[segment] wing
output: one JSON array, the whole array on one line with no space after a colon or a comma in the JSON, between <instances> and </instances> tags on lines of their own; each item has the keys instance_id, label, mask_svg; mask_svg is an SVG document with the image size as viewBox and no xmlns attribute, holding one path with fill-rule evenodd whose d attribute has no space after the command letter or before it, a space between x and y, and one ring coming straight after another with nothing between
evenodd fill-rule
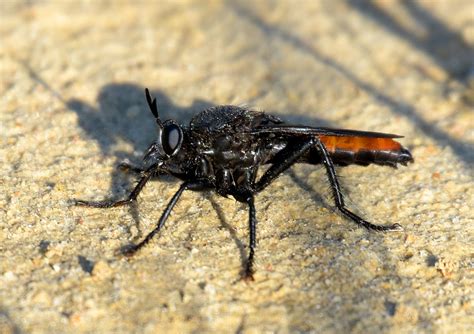
<instances>
[{"instance_id":1,"label":"wing","mask_svg":"<svg viewBox=\"0 0 474 334\"><path fill-rule=\"evenodd\" d=\"M264 133L271 133L292 135L305 135L326 136L349 137L383 138L403 138L403 136L392 134L385 133L364 131L345 129L338 129L322 127L315 127L294 125L278 124L272 124L268 126L255 128L249 131L249 133L257 134Z\"/></svg>"},{"instance_id":2,"label":"wing","mask_svg":"<svg viewBox=\"0 0 474 334\"><path fill-rule=\"evenodd\" d=\"M402 136L384 133L353 130L341 129L335 129L320 127L299 126L280 124L273 124L252 129L250 133L257 134L276 134L282 137L292 138L296 138L304 136L317 136L327 149L333 160L336 164L343 165L353 164L366 165L373 163L381 165L388 165L394 167L399 163L405 165L413 160L411 153L393 138L402 138ZM311 156L311 152L310 155L304 158L308 162L320 162L320 159Z\"/></svg>"}]
</instances>

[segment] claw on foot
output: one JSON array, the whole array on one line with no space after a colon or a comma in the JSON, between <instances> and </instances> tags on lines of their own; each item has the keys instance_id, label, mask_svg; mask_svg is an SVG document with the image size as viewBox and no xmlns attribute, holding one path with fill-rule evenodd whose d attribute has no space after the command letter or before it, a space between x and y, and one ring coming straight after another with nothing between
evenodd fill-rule
<instances>
[{"instance_id":1,"label":"claw on foot","mask_svg":"<svg viewBox=\"0 0 474 334\"><path fill-rule=\"evenodd\" d=\"M119 256L123 256L130 257L134 255L138 249L138 247L134 244L129 244L121 247L115 251L115 255Z\"/></svg>"},{"instance_id":2,"label":"claw on foot","mask_svg":"<svg viewBox=\"0 0 474 334\"><path fill-rule=\"evenodd\" d=\"M404 229L401 224L396 223L395 224L388 226L387 225L386 231L390 231L394 232L399 231L404 231Z\"/></svg>"},{"instance_id":3,"label":"claw on foot","mask_svg":"<svg viewBox=\"0 0 474 334\"><path fill-rule=\"evenodd\" d=\"M241 275L241 280L248 283L248 282L252 282L255 281L254 276L253 276L255 271L251 268L250 267L246 267L244 272Z\"/></svg>"},{"instance_id":4,"label":"claw on foot","mask_svg":"<svg viewBox=\"0 0 474 334\"><path fill-rule=\"evenodd\" d=\"M70 205L75 206L89 206L89 202L88 201L73 199L69 201Z\"/></svg>"}]
</instances>

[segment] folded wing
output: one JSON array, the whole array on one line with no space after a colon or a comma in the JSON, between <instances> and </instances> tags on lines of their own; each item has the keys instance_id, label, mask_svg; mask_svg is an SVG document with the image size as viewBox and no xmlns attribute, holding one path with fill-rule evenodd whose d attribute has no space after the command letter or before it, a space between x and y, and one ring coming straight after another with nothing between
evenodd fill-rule
<instances>
[{"instance_id":1,"label":"folded wing","mask_svg":"<svg viewBox=\"0 0 474 334\"><path fill-rule=\"evenodd\" d=\"M405 165L409 162L414 162L410 152L393 138L402 138L402 136L384 133L353 130L341 129L335 129L319 127L298 126L281 124L253 129L251 132L255 134L274 134L278 136L286 137L290 140L297 139L300 137L318 137L325 146L331 156L333 162L339 165L347 165L351 164L368 165L372 163L380 165L387 165L395 168L399 164ZM319 152L313 150L302 160L309 163L320 163Z\"/></svg>"}]
</instances>

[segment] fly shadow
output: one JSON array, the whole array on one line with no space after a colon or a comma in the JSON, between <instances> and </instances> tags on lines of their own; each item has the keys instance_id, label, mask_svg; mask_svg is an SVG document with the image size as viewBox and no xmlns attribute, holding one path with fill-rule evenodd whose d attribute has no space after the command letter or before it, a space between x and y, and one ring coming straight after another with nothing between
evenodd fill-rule
<instances>
[{"instance_id":1,"label":"fly shadow","mask_svg":"<svg viewBox=\"0 0 474 334\"><path fill-rule=\"evenodd\" d=\"M150 143L156 139L156 124L148 109L144 93L145 88L137 85L126 83L105 85L100 91L97 98L98 108L92 106L78 99L72 99L66 102L69 108L77 113L80 125L87 137L97 142L104 156L115 156L122 159L136 160L138 154L142 154ZM190 118L196 112L214 105L210 102L196 99L190 107L181 107L173 103L162 90L154 90L150 93L157 98L159 112L161 117L165 119L172 118L182 122ZM114 146L122 142L132 145L132 153L114 150Z\"/></svg>"},{"instance_id":2,"label":"fly shadow","mask_svg":"<svg viewBox=\"0 0 474 334\"><path fill-rule=\"evenodd\" d=\"M119 164L123 162L129 162L134 165L140 166L145 150L156 138L157 133L156 124L148 109L144 93L144 87L129 83L115 83L104 86L100 91L97 98L97 107L91 105L78 99L71 99L65 102L69 109L75 111L78 117L78 123L87 137L97 143L104 157L114 157L114 165L118 167L112 172L108 195L113 198L125 197L133 186L134 179L119 169ZM151 94L157 98L160 115L165 119L173 118L180 122L189 119L197 111L210 107L212 103L202 100L195 100L190 107L181 107L173 103L167 95L161 90L153 90ZM139 226L139 217L136 203L132 203L130 207L135 223ZM125 151L116 148L121 144L131 145L131 150ZM162 181L171 181L165 176Z\"/></svg>"}]
</instances>

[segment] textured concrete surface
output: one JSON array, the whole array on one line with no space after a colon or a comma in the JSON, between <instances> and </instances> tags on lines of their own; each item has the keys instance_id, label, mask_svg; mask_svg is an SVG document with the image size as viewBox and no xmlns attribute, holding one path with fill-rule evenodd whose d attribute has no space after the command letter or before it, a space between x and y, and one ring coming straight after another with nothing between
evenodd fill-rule
<instances>
[{"instance_id":1,"label":"textured concrete surface","mask_svg":"<svg viewBox=\"0 0 474 334\"><path fill-rule=\"evenodd\" d=\"M474 116L474 6L471 0L422 1L394 1L204 2L141 2L17 1L0 1L0 333L186 333L190 332L251 333L311 332L316 333L466 333L474 331L473 297L474 291L474 172ZM323 169L299 165L257 197L258 240L256 281L251 284L238 280L247 246L247 211L237 202L210 194L187 193L175 209L162 234L131 260L114 255L116 249L150 232L179 183L171 179L157 180L146 186L136 207L104 210L68 206L70 198L96 199L125 196L136 181L114 168L123 158L139 164L143 150L155 138L154 124L143 97L143 87L149 87L157 97L161 114L186 122L198 109L217 104L250 104L294 122L389 132L405 135L401 142L411 150L417 162L405 168L349 167L339 170L350 206L375 223L400 223L404 232L377 234L360 229L334 212Z\"/></svg>"}]
</instances>

